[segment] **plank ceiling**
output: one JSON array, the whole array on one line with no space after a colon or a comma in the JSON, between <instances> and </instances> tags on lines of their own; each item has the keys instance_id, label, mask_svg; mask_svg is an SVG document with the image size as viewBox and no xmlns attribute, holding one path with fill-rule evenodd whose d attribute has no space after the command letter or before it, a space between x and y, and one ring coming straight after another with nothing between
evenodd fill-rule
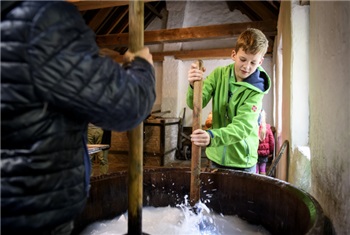
<instances>
[{"instance_id":1,"label":"plank ceiling","mask_svg":"<svg viewBox=\"0 0 350 235\"><path fill-rule=\"evenodd\" d=\"M246 1L225 1L230 13L237 9L247 16L252 22L245 22L219 25L201 26L187 28L169 29L164 29L153 31L145 31L144 38L144 45L150 45L177 42L187 42L221 38L231 38L237 36L248 27L253 27L261 29L268 37L269 41L269 48L268 53L272 52L273 45L277 30L277 22L280 5L280 0L253 1L250 0ZM69 0L77 6L87 24L91 27L96 34L96 39L99 46L103 50L118 61L121 61L121 55L127 50L128 40L128 29L129 23L128 6L128 1L91 1ZM155 61L162 61L166 55L172 55L180 59L207 58L228 57L231 53L232 48L217 48L211 49L192 51L180 51L152 53ZM167 1L163 1L146 0L144 7L144 29L157 17L161 19L164 17L160 12L167 9Z\"/></svg>"}]
</instances>

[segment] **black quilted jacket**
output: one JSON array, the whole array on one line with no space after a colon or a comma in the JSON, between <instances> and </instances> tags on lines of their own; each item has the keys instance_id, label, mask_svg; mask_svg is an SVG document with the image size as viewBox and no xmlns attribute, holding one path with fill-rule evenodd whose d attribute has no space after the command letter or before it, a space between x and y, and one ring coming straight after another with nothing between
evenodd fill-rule
<instances>
[{"instance_id":1,"label":"black quilted jacket","mask_svg":"<svg viewBox=\"0 0 350 235\"><path fill-rule=\"evenodd\" d=\"M1 226L2 232L30 232L40 228L49 229L74 218L84 207L88 193L90 169L86 146L86 129L89 121L105 129L123 131L134 127L144 120L151 111L155 98L154 82L154 68L145 59L137 58L126 71L109 58L97 56L99 49L95 42L95 36L85 23L75 6L65 2L41 2L20 2L1 15ZM29 234L27 233L10 233L14 234Z\"/></svg>"}]
</instances>

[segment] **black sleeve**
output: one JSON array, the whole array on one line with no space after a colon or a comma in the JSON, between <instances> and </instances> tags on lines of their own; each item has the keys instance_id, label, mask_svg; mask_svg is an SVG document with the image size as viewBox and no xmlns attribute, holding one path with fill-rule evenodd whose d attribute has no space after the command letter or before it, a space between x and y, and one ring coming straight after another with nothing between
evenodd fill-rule
<instances>
[{"instance_id":1,"label":"black sleeve","mask_svg":"<svg viewBox=\"0 0 350 235\"><path fill-rule=\"evenodd\" d=\"M76 118L91 122L105 129L111 129L119 131L123 131L134 127L144 120L151 111L155 98L155 76L153 66L142 58L136 58L126 70L108 57L100 57L98 53L99 49L95 41L95 34L85 23L75 6L66 2L51 2L43 7L47 9L42 9L38 12L32 27L28 53L30 57L33 81L34 81L37 94L52 108L58 109Z\"/></svg>"}]
</instances>

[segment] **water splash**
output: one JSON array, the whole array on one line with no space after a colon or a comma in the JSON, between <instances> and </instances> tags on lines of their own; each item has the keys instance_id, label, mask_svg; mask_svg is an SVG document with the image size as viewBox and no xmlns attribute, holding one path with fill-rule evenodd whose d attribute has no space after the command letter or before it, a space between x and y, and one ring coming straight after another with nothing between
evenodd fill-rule
<instances>
[{"instance_id":1,"label":"water splash","mask_svg":"<svg viewBox=\"0 0 350 235\"><path fill-rule=\"evenodd\" d=\"M213 213L203 202L199 202L193 207L190 206L188 199L188 195L186 195L183 203L175 205L176 207L143 207L142 224L142 228L143 232L153 235L185 235L254 235L270 235L263 227L249 224L245 221L236 216L225 216L222 214ZM128 215L127 212L112 220L106 221L100 221L90 225L80 235L106 235L127 234Z\"/></svg>"}]
</instances>

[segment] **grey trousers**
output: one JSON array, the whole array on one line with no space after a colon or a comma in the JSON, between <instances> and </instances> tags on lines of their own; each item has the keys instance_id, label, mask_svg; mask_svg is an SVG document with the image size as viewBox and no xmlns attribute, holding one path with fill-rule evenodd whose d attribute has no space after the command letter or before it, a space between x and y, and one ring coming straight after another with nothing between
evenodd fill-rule
<instances>
[{"instance_id":1,"label":"grey trousers","mask_svg":"<svg viewBox=\"0 0 350 235\"><path fill-rule=\"evenodd\" d=\"M223 166L216 163L212 161L211 164L211 168L215 168L228 169L237 170L246 172L251 173L256 173L256 165L253 166L249 168L239 168L233 167Z\"/></svg>"}]
</instances>

